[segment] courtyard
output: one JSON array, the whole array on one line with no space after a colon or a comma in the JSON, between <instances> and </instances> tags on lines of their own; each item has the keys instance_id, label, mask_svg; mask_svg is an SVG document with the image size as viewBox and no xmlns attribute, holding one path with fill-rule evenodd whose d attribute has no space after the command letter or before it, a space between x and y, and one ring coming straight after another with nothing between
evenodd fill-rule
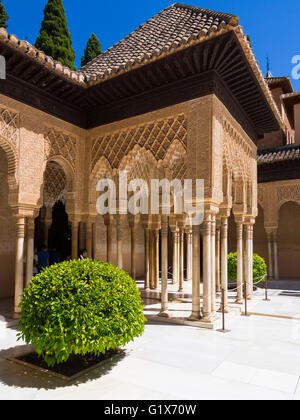
<instances>
[{"instance_id":1,"label":"courtyard","mask_svg":"<svg viewBox=\"0 0 300 420\"><path fill-rule=\"evenodd\" d=\"M144 335L127 346L125 355L102 367L94 370L71 383L67 383L56 377L21 366L7 360L9 356L22 352L23 343L16 340L16 327L0 329L0 389L1 399L18 399L29 400L49 399L144 400L150 402L156 400L202 400L206 399L237 400L241 399L258 400L300 400L300 321L296 319L288 319L283 317L297 318L297 307L300 299L297 295L297 290L288 290L287 286L284 290L274 289L270 291L271 303L262 302L263 290L257 290L250 308L259 312L277 313L279 317L265 316L253 316L247 317L230 315L227 319L227 327L232 331L226 334L215 331L186 326L158 323L151 321L147 323ZM149 301L145 308L155 307L155 301Z\"/></svg>"}]
</instances>

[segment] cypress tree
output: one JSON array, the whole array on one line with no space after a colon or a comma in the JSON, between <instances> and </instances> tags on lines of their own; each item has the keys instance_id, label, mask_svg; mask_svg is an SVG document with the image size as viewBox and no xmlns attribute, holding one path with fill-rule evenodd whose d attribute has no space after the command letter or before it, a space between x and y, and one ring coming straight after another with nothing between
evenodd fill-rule
<instances>
[{"instance_id":1,"label":"cypress tree","mask_svg":"<svg viewBox=\"0 0 300 420\"><path fill-rule=\"evenodd\" d=\"M85 65L92 60L102 53L101 45L97 37L93 32L87 43L87 44L86 48L84 52L84 56L81 59L81 66Z\"/></svg>"},{"instance_id":2,"label":"cypress tree","mask_svg":"<svg viewBox=\"0 0 300 420\"><path fill-rule=\"evenodd\" d=\"M0 1L0 27L7 28L7 21L9 18L9 17L6 12L6 10L1 1L1 0Z\"/></svg>"},{"instance_id":3,"label":"cypress tree","mask_svg":"<svg viewBox=\"0 0 300 420\"><path fill-rule=\"evenodd\" d=\"M69 68L73 70L77 70L74 64L75 57L75 53L72 47L72 42L65 13L65 11L62 0L48 0L44 10L44 19L41 25L40 35L38 37L35 44L36 48L37 48Z\"/></svg>"}]
</instances>

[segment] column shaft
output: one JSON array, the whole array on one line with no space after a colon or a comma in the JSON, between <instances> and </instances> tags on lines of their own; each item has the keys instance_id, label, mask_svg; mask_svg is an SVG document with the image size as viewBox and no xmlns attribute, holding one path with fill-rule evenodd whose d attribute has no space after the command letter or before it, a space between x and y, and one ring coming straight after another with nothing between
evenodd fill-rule
<instances>
[{"instance_id":1,"label":"column shaft","mask_svg":"<svg viewBox=\"0 0 300 420\"><path fill-rule=\"evenodd\" d=\"M26 265L26 287L29 285L31 280L33 276L34 256L34 218L28 218L27 229L27 244Z\"/></svg>"},{"instance_id":2,"label":"column shaft","mask_svg":"<svg viewBox=\"0 0 300 420\"><path fill-rule=\"evenodd\" d=\"M203 319L201 319L205 322L210 322L212 318L211 308L212 304L211 297L211 288L212 270L211 263L212 259L211 254L211 220L209 216L208 220L203 223L202 233L203 239Z\"/></svg>"},{"instance_id":3,"label":"column shaft","mask_svg":"<svg viewBox=\"0 0 300 420\"><path fill-rule=\"evenodd\" d=\"M72 259L77 259L78 257L78 230L79 222L77 221L73 221L71 222L72 230Z\"/></svg>"},{"instance_id":4,"label":"column shaft","mask_svg":"<svg viewBox=\"0 0 300 420\"><path fill-rule=\"evenodd\" d=\"M227 261L228 249L228 218L226 217L222 217L221 220L221 287L224 291L224 303L225 311L228 312L228 265ZM222 310L222 308L219 309Z\"/></svg>"},{"instance_id":5,"label":"column shaft","mask_svg":"<svg viewBox=\"0 0 300 420\"><path fill-rule=\"evenodd\" d=\"M217 294L220 294L221 293L221 289L220 270L220 228L219 226L216 230L216 261L215 265L216 277L216 290Z\"/></svg>"},{"instance_id":6,"label":"column shaft","mask_svg":"<svg viewBox=\"0 0 300 420\"><path fill-rule=\"evenodd\" d=\"M217 308L216 307L216 220L215 215L212 216L211 229L211 305L212 317L215 317Z\"/></svg>"},{"instance_id":7,"label":"column shaft","mask_svg":"<svg viewBox=\"0 0 300 420\"><path fill-rule=\"evenodd\" d=\"M279 273L278 256L278 247L277 236L277 232L273 232L273 242L274 260L274 276L275 280L279 280Z\"/></svg>"},{"instance_id":8,"label":"column shaft","mask_svg":"<svg viewBox=\"0 0 300 420\"><path fill-rule=\"evenodd\" d=\"M183 291L184 273L184 229L181 229L180 232L180 266L179 285L179 292L181 292Z\"/></svg>"},{"instance_id":9,"label":"column shaft","mask_svg":"<svg viewBox=\"0 0 300 420\"><path fill-rule=\"evenodd\" d=\"M149 250L150 252L149 246L149 242L150 230L146 228L145 228L144 232L145 232L145 275L145 290L148 291L150 290L150 255Z\"/></svg>"},{"instance_id":10,"label":"column shaft","mask_svg":"<svg viewBox=\"0 0 300 420\"><path fill-rule=\"evenodd\" d=\"M131 226L131 275L134 280L136 280L136 227L134 223Z\"/></svg>"},{"instance_id":11,"label":"column shaft","mask_svg":"<svg viewBox=\"0 0 300 420\"><path fill-rule=\"evenodd\" d=\"M236 303L240 304L243 303L243 226L242 222L237 222L237 294Z\"/></svg>"},{"instance_id":12,"label":"column shaft","mask_svg":"<svg viewBox=\"0 0 300 420\"><path fill-rule=\"evenodd\" d=\"M189 319L192 320L200 320L200 261L201 257L200 246L200 226L194 226L193 229L193 262L192 285L192 313Z\"/></svg>"},{"instance_id":13,"label":"column shaft","mask_svg":"<svg viewBox=\"0 0 300 420\"><path fill-rule=\"evenodd\" d=\"M162 216L161 237L161 262L162 268L161 291L161 311L158 316L165 317L170 317L170 313L168 311L168 217L164 215Z\"/></svg>"},{"instance_id":14,"label":"column shaft","mask_svg":"<svg viewBox=\"0 0 300 420\"><path fill-rule=\"evenodd\" d=\"M89 223L86 223L86 246L89 259L93 257L93 225L91 222L87 222Z\"/></svg>"},{"instance_id":15,"label":"column shaft","mask_svg":"<svg viewBox=\"0 0 300 420\"><path fill-rule=\"evenodd\" d=\"M190 231L188 231L186 235L187 249L187 253L186 251L187 257L187 281L192 281L193 260L193 253L192 255L193 247L193 241L192 230Z\"/></svg>"},{"instance_id":16,"label":"column shaft","mask_svg":"<svg viewBox=\"0 0 300 420\"><path fill-rule=\"evenodd\" d=\"M18 217L16 224L17 229L16 230L16 248L15 271L15 289L14 312L20 314L21 310L19 306L21 298L21 294L23 293L24 271L24 253L25 231L25 217Z\"/></svg>"}]
</instances>

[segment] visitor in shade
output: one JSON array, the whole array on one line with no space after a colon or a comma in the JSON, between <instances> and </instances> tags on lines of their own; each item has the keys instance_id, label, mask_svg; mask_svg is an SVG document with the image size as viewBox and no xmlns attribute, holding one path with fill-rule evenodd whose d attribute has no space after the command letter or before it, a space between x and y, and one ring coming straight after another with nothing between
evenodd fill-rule
<instances>
[{"instance_id":1,"label":"visitor in shade","mask_svg":"<svg viewBox=\"0 0 300 420\"><path fill-rule=\"evenodd\" d=\"M46 245L43 245L41 249L38 253L39 271L40 271L43 269L48 267L49 265L49 253L47 249Z\"/></svg>"},{"instance_id":2,"label":"visitor in shade","mask_svg":"<svg viewBox=\"0 0 300 420\"><path fill-rule=\"evenodd\" d=\"M88 257L88 253L86 249L82 249L84 250L81 250L80 255L80 259L83 260L87 259Z\"/></svg>"},{"instance_id":3,"label":"visitor in shade","mask_svg":"<svg viewBox=\"0 0 300 420\"><path fill-rule=\"evenodd\" d=\"M54 248L50 251L49 256L49 262L50 266L60 262L61 260L61 256L59 252L56 248Z\"/></svg>"}]
</instances>

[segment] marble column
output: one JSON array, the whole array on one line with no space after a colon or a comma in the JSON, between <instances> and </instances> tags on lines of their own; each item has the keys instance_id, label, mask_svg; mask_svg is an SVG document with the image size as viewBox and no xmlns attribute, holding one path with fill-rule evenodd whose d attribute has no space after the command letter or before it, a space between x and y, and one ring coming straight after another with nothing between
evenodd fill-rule
<instances>
[{"instance_id":1,"label":"marble column","mask_svg":"<svg viewBox=\"0 0 300 420\"><path fill-rule=\"evenodd\" d=\"M244 254L245 274L245 278L244 280L246 284L246 295L248 300L250 300L252 296L251 287L251 276L252 272L251 267L251 228L249 224L245 224L245 250Z\"/></svg>"},{"instance_id":2,"label":"marble column","mask_svg":"<svg viewBox=\"0 0 300 420\"><path fill-rule=\"evenodd\" d=\"M155 239L154 232L151 228L149 235L149 247L150 267L150 289L154 291L155 273Z\"/></svg>"},{"instance_id":3,"label":"marble column","mask_svg":"<svg viewBox=\"0 0 300 420\"><path fill-rule=\"evenodd\" d=\"M203 315L202 322L211 322L212 318L211 305L212 307L211 296L211 290L212 268L211 263L212 259L211 250L211 215L208 215L202 225L203 249Z\"/></svg>"},{"instance_id":4,"label":"marble column","mask_svg":"<svg viewBox=\"0 0 300 420\"><path fill-rule=\"evenodd\" d=\"M45 211L44 230L44 243L48 249L49 243L49 232L52 225L52 207L46 207Z\"/></svg>"},{"instance_id":5,"label":"marble column","mask_svg":"<svg viewBox=\"0 0 300 420\"><path fill-rule=\"evenodd\" d=\"M273 279L273 260L272 243L272 234L271 232L267 232L268 251L268 277L270 280Z\"/></svg>"},{"instance_id":6,"label":"marble column","mask_svg":"<svg viewBox=\"0 0 300 420\"><path fill-rule=\"evenodd\" d=\"M172 232L173 232L173 256L172 261L173 271L172 282L173 284L177 284L179 281L179 269L178 265L179 261L178 257L179 239L179 233L177 228L174 228Z\"/></svg>"},{"instance_id":7,"label":"marble column","mask_svg":"<svg viewBox=\"0 0 300 420\"><path fill-rule=\"evenodd\" d=\"M225 217L221 217L221 287L224 291L224 304L225 312L228 312L228 266L227 262L228 250L228 218L226 215ZM222 304L219 310L220 311L222 311Z\"/></svg>"},{"instance_id":8,"label":"marble column","mask_svg":"<svg viewBox=\"0 0 300 420\"><path fill-rule=\"evenodd\" d=\"M158 316L165 317L169 317L171 316L168 310L168 216L162 215L161 228L161 262L162 268L161 291L161 310Z\"/></svg>"},{"instance_id":9,"label":"marble column","mask_svg":"<svg viewBox=\"0 0 300 420\"><path fill-rule=\"evenodd\" d=\"M106 226L107 230L107 262L109 263L113 263L113 233L114 221L113 216L109 215L105 215L107 216L104 216L104 222Z\"/></svg>"},{"instance_id":10,"label":"marble column","mask_svg":"<svg viewBox=\"0 0 300 420\"><path fill-rule=\"evenodd\" d=\"M273 243L274 261L274 278L275 280L279 280L279 273L278 256L278 246L277 235L277 231L274 231L273 234Z\"/></svg>"},{"instance_id":11,"label":"marble column","mask_svg":"<svg viewBox=\"0 0 300 420\"><path fill-rule=\"evenodd\" d=\"M86 224L86 247L89 259L93 257L93 223L89 221Z\"/></svg>"},{"instance_id":12,"label":"marble column","mask_svg":"<svg viewBox=\"0 0 300 420\"><path fill-rule=\"evenodd\" d=\"M243 302L243 271L244 273L243 266L243 220L238 219L236 220L237 242L237 295L236 302L234 303L240 304L244 303Z\"/></svg>"},{"instance_id":13,"label":"marble column","mask_svg":"<svg viewBox=\"0 0 300 420\"><path fill-rule=\"evenodd\" d=\"M145 260L145 270L144 268L145 276L145 285L144 287L145 291L149 291L150 289L150 248L149 244L150 234L150 229L148 228L144 228L145 242L145 250L144 254Z\"/></svg>"},{"instance_id":14,"label":"marble column","mask_svg":"<svg viewBox=\"0 0 300 420\"><path fill-rule=\"evenodd\" d=\"M249 271L250 289L250 293L249 298L252 299L253 299L254 286L253 271L253 248L254 250L253 243L254 227L254 223L251 223L250 225L249 232L250 238L249 236L250 246L250 252L249 259L250 257L249 266ZM254 280L257 281L257 279Z\"/></svg>"},{"instance_id":15,"label":"marble column","mask_svg":"<svg viewBox=\"0 0 300 420\"><path fill-rule=\"evenodd\" d=\"M25 281L26 287L29 285L31 280L33 276L34 256L34 232L35 226L34 221L34 217L29 217L27 220L27 239L27 243L26 264L26 279Z\"/></svg>"},{"instance_id":16,"label":"marble column","mask_svg":"<svg viewBox=\"0 0 300 420\"><path fill-rule=\"evenodd\" d=\"M193 241L192 228L189 228L186 232L186 242L187 248L186 252L187 258L187 281L192 281L193 260Z\"/></svg>"},{"instance_id":17,"label":"marble column","mask_svg":"<svg viewBox=\"0 0 300 420\"><path fill-rule=\"evenodd\" d=\"M78 238L79 226L79 222L77 221L71 221L72 242L72 259L78 259Z\"/></svg>"},{"instance_id":18,"label":"marble column","mask_svg":"<svg viewBox=\"0 0 300 420\"><path fill-rule=\"evenodd\" d=\"M24 274L24 254L25 232L25 224L26 220L25 217L19 216L18 215L16 225L16 246L15 269L15 289L14 308L14 312L17 314L21 312L21 308L19 307L21 296L23 292Z\"/></svg>"},{"instance_id":19,"label":"marble column","mask_svg":"<svg viewBox=\"0 0 300 420\"><path fill-rule=\"evenodd\" d=\"M200 261L201 257L200 244L200 226L193 226L193 234L192 232L193 240L193 262L192 285L192 312L188 320L196 321L200 320L201 313L200 312Z\"/></svg>"},{"instance_id":20,"label":"marble column","mask_svg":"<svg viewBox=\"0 0 300 420\"><path fill-rule=\"evenodd\" d=\"M118 215L116 219L117 233L117 264L118 268L123 269L123 235L122 216L120 215Z\"/></svg>"},{"instance_id":21,"label":"marble column","mask_svg":"<svg viewBox=\"0 0 300 420\"><path fill-rule=\"evenodd\" d=\"M220 226L217 226L216 231L216 250L215 248L216 256L215 262L216 282L216 289L217 295L220 295L221 294L221 290L220 267Z\"/></svg>"},{"instance_id":22,"label":"marble column","mask_svg":"<svg viewBox=\"0 0 300 420\"><path fill-rule=\"evenodd\" d=\"M180 247L179 245L180 251L180 261L179 268L180 266L179 275L179 292L183 292L184 274L184 230L182 227L180 230Z\"/></svg>"},{"instance_id":23,"label":"marble column","mask_svg":"<svg viewBox=\"0 0 300 420\"><path fill-rule=\"evenodd\" d=\"M131 276L135 281L136 279L136 224L134 218L134 216L129 222L130 226L131 236Z\"/></svg>"},{"instance_id":24,"label":"marble column","mask_svg":"<svg viewBox=\"0 0 300 420\"><path fill-rule=\"evenodd\" d=\"M154 289L158 289L159 285L159 230L155 229L154 232Z\"/></svg>"},{"instance_id":25,"label":"marble column","mask_svg":"<svg viewBox=\"0 0 300 420\"><path fill-rule=\"evenodd\" d=\"M216 306L216 217L213 213L211 220L211 307L212 317L215 318L217 309Z\"/></svg>"}]
</instances>

